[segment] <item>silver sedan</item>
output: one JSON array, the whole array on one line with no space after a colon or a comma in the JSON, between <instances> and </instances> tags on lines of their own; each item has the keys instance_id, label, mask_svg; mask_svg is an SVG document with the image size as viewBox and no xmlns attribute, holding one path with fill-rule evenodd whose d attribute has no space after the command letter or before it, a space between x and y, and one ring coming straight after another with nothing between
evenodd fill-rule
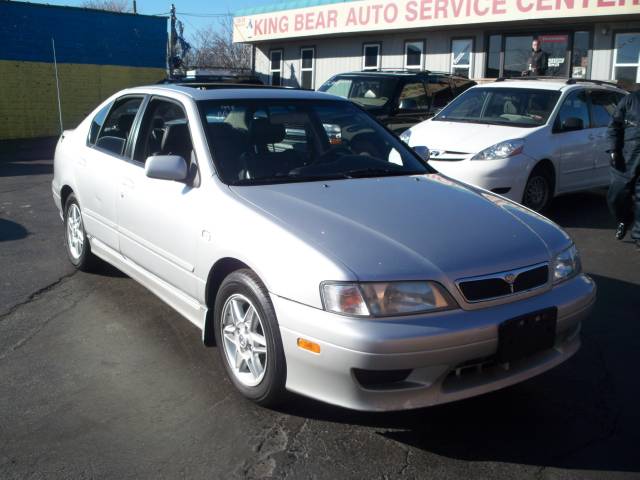
<instances>
[{"instance_id":1,"label":"silver sedan","mask_svg":"<svg viewBox=\"0 0 640 480\"><path fill-rule=\"evenodd\" d=\"M208 88L183 86L153 86L128 89L110 97L73 130L63 133L56 148L52 193L65 224L67 255L77 269L88 270L98 267L97 257L109 262L151 290L200 329L205 345L216 345L231 381L243 395L263 405L275 405L290 391L344 407L362 410L393 410L423 407L470 397L520 382L562 363L580 348L580 325L593 308L596 288L592 280L582 272L579 255L570 237L551 221L498 195L446 178L427 164L428 148L410 149L351 102L321 93L269 88Z\"/></svg>"}]
</instances>

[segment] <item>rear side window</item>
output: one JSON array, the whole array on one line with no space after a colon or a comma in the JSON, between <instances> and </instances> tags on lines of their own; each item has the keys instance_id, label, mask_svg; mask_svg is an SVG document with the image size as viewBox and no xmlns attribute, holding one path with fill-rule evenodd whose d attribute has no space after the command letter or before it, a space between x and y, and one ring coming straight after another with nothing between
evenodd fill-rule
<instances>
[{"instance_id":1,"label":"rear side window","mask_svg":"<svg viewBox=\"0 0 640 480\"><path fill-rule=\"evenodd\" d=\"M453 94L450 83L448 78L441 75L430 75L428 79L427 90L431 98L432 106L434 108L441 108L447 105L453 98Z\"/></svg>"},{"instance_id":2,"label":"rear side window","mask_svg":"<svg viewBox=\"0 0 640 480\"><path fill-rule=\"evenodd\" d=\"M124 155L126 145L132 130L133 123L142 102L142 97L127 97L116 102L107 117L95 143L95 146L114 154L119 155Z\"/></svg>"},{"instance_id":3,"label":"rear side window","mask_svg":"<svg viewBox=\"0 0 640 480\"><path fill-rule=\"evenodd\" d=\"M620 98L619 94L613 92L599 91L592 91L591 94L592 122L592 126L596 128L603 127L607 127L615 110Z\"/></svg>"},{"instance_id":4,"label":"rear side window","mask_svg":"<svg viewBox=\"0 0 640 480\"><path fill-rule=\"evenodd\" d=\"M424 86L422 82L418 82L414 83L409 83L404 86L401 92L399 102L399 108L403 110L420 110L428 108L428 98Z\"/></svg>"},{"instance_id":5,"label":"rear side window","mask_svg":"<svg viewBox=\"0 0 640 480\"><path fill-rule=\"evenodd\" d=\"M87 139L89 145L94 145L96 141L101 128L104 123L107 114L112 104L110 103L104 107L96 114L92 120L89 132L88 141Z\"/></svg>"}]
</instances>

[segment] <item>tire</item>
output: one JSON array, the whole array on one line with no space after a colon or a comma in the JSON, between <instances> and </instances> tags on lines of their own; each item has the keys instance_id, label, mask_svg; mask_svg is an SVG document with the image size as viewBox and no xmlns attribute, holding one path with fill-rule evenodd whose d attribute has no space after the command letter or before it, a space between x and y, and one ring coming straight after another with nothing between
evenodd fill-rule
<instances>
[{"instance_id":1,"label":"tire","mask_svg":"<svg viewBox=\"0 0 640 480\"><path fill-rule=\"evenodd\" d=\"M87 272L95 270L99 262L97 257L92 254L90 244L84 229L80 206L73 192L67 199L64 206L65 247L70 261L76 269Z\"/></svg>"},{"instance_id":2,"label":"tire","mask_svg":"<svg viewBox=\"0 0 640 480\"><path fill-rule=\"evenodd\" d=\"M242 269L234 272L225 278L217 294L214 309L214 330L219 352L229 378L243 396L263 406L272 407L282 402L285 398L286 364L281 337L275 312L266 289L255 273L248 269Z\"/></svg>"},{"instance_id":3,"label":"tire","mask_svg":"<svg viewBox=\"0 0 640 480\"><path fill-rule=\"evenodd\" d=\"M553 183L553 177L547 168L538 166L534 168L527 181L523 194L522 204L527 207L537 212L543 212L548 209L553 199L553 194L554 190Z\"/></svg>"}]
</instances>

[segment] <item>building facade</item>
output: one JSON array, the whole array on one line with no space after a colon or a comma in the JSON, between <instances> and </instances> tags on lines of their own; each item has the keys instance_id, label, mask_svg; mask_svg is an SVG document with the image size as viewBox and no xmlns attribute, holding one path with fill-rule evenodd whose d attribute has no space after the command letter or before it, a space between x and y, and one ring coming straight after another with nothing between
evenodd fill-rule
<instances>
[{"instance_id":1,"label":"building facade","mask_svg":"<svg viewBox=\"0 0 640 480\"><path fill-rule=\"evenodd\" d=\"M555 76L619 81L628 86L640 83L640 0L332 0L295 0L268 7L240 10L234 18L234 41L254 45L254 68L266 83L317 88L332 75L348 71L386 69L423 69L461 74L476 79L520 76L527 68L533 39L538 38L548 56L548 75Z\"/></svg>"},{"instance_id":2,"label":"building facade","mask_svg":"<svg viewBox=\"0 0 640 480\"><path fill-rule=\"evenodd\" d=\"M0 2L0 140L52 136L58 135L60 130L58 99L59 90L63 128L72 128L103 100L116 91L130 86L153 83L166 76L167 18L109 12L89 9L4 1ZM57 63L57 83L54 65L54 46Z\"/></svg>"}]
</instances>

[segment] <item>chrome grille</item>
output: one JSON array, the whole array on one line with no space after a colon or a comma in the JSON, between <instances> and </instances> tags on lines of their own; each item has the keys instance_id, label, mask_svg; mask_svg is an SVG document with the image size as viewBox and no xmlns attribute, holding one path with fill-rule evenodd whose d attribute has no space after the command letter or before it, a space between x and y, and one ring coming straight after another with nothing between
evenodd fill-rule
<instances>
[{"instance_id":1,"label":"chrome grille","mask_svg":"<svg viewBox=\"0 0 640 480\"><path fill-rule=\"evenodd\" d=\"M548 263L544 263L519 269L502 272L484 276L461 279L456 282L459 289L468 302L478 302L496 299L536 289L546 285L549 280L549 267Z\"/></svg>"}]
</instances>

